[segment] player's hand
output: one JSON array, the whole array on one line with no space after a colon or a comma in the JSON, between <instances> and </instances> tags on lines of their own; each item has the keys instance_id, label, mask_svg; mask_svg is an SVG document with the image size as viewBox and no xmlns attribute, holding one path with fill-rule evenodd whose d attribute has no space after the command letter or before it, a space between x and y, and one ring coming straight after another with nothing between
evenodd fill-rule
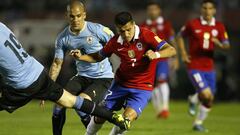
<instances>
[{"instance_id":1,"label":"player's hand","mask_svg":"<svg viewBox=\"0 0 240 135\"><path fill-rule=\"evenodd\" d=\"M220 42L218 38L214 37L213 38L212 36L211 41L220 48L223 48L223 44Z\"/></svg>"},{"instance_id":2,"label":"player's hand","mask_svg":"<svg viewBox=\"0 0 240 135\"><path fill-rule=\"evenodd\" d=\"M39 106L40 104L40 106L44 111L45 100L41 100Z\"/></svg>"},{"instance_id":3,"label":"player's hand","mask_svg":"<svg viewBox=\"0 0 240 135\"><path fill-rule=\"evenodd\" d=\"M75 50L71 50L69 54L71 56L75 58L75 59L79 59L82 55L80 50L76 49Z\"/></svg>"},{"instance_id":4,"label":"player's hand","mask_svg":"<svg viewBox=\"0 0 240 135\"><path fill-rule=\"evenodd\" d=\"M190 63L191 62L190 58L191 57L186 54L182 54L182 61L186 63Z\"/></svg>"},{"instance_id":5,"label":"player's hand","mask_svg":"<svg viewBox=\"0 0 240 135\"><path fill-rule=\"evenodd\" d=\"M156 53L154 51L150 50L148 50L145 54L144 56L148 57L150 60L156 59L157 57Z\"/></svg>"}]
</instances>

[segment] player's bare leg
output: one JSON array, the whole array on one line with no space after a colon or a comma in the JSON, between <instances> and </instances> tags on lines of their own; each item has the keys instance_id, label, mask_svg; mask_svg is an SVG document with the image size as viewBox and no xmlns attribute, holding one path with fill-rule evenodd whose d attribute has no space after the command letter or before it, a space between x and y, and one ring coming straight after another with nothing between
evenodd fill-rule
<instances>
[{"instance_id":1,"label":"player's bare leg","mask_svg":"<svg viewBox=\"0 0 240 135\"><path fill-rule=\"evenodd\" d=\"M203 127L203 123L204 121L207 117L212 105L214 97L213 96L210 88L207 88L205 89L201 92L199 94L199 99L201 103L199 106L199 108L198 113L194 122L194 124L193 129L197 131L207 132L208 130Z\"/></svg>"}]
</instances>

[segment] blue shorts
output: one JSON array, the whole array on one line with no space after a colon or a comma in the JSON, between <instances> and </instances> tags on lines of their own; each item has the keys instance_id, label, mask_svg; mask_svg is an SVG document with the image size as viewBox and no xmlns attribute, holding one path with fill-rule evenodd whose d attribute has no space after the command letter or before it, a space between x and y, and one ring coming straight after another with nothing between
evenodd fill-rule
<instances>
[{"instance_id":1,"label":"blue shorts","mask_svg":"<svg viewBox=\"0 0 240 135\"><path fill-rule=\"evenodd\" d=\"M133 109L137 112L138 116L141 114L143 109L144 109L151 97L151 91L144 90L131 88L128 88L121 86L113 81L112 84L112 85L108 91L108 93L105 98L104 102L105 107L110 110L117 111L121 110L121 108L124 108L129 107Z\"/></svg>"},{"instance_id":2,"label":"blue shorts","mask_svg":"<svg viewBox=\"0 0 240 135\"><path fill-rule=\"evenodd\" d=\"M216 92L216 75L215 71L211 71L207 72L198 70L189 70L188 73L190 79L192 83L196 89L196 90L198 93L205 89L209 87L211 90L212 94L215 94Z\"/></svg>"},{"instance_id":3,"label":"blue shorts","mask_svg":"<svg viewBox=\"0 0 240 135\"><path fill-rule=\"evenodd\" d=\"M156 72L156 81L158 82L167 81L169 73L169 68L168 61L166 60L162 61L160 61L157 63Z\"/></svg>"}]
</instances>

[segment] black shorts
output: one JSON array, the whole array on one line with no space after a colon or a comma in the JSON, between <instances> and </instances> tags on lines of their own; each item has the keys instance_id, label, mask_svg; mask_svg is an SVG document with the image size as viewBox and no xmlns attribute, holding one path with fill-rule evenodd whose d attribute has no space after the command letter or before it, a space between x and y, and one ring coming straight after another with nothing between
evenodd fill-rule
<instances>
[{"instance_id":1,"label":"black shorts","mask_svg":"<svg viewBox=\"0 0 240 135\"><path fill-rule=\"evenodd\" d=\"M90 78L82 76L77 75L73 77L72 77L64 88L69 92L74 95L78 96L80 93L84 93L88 95L93 101L98 103L98 102L102 101L109 87L111 86L112 78Z\"/></svg>"},{"instance_id":2,"label":"black shorts","mask_svg":"<svg viewBox=\"0 0 240 135\"><path fill-rule=\"evenodd\" d=\"M11 113L12 112L18 108L23 106L29 102L33 99L49 100L55 102L59 100L63 93L63 88L52 80L50 78L44 70L40 75L38 79L32 84L28 87L24 89L15 89L10 86L4 86L3 90L2 91L2 96L0 99L0 110L5 110Z\"/></svg>"}]
</instances>

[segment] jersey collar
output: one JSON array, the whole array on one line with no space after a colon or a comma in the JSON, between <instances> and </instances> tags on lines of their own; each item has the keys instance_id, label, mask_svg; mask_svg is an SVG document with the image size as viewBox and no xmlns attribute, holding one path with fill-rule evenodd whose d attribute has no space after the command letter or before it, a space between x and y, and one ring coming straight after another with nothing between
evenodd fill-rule
<instances>
[{"instance_id":1,"label":"jersey collar","mask_svg":"<svg viewBox=\"0 0 240 135\"><path fill-rule=\"evenodd\" d=\"M160 16L156 19L156 23L159 24L163 24L164 20L165 19L161 16ZM153 21L151 19L147 19L146 22L147 25L152 25Z\"/></svg>"},{"instance_id":2,"label":"jersey collar","mask_svg":"<svg viewBox=\"0 0 240 135\"><path fill-rule=\"evenodd\" d=\"M139 26L135 25L135 31L134 40L139 39L140 31L140 30ZM117 43L123 44L123 41L124 43L122 36L121 38L120 34L117 40Z\"/></svg>"},{"instance_id":3,"label":"jersey collar","mask_svg":"<svg viewBox=\"0 0 240 135\"><path fill-rule=\"evenodd\" d=\"M201 15L200 17L200 21L202 25L204 25L215 26L215 22L216 23L215 17L213 17L209 25L208 22L205 20L204 19Z\"/></svg>"},{"instance_id":4,"label":"jersey collar","mask_svg":"<svg viewBox=\"0 0 240 135\"><path fill-rule=\"evenodd\" d=\"M85 30L87 23L85 20L83 28L81 30L78 35L83 31ZM70 27L69 25L68 29L70 33L71 34L76 36L76 34L71 31Z\"/></svg>"}]
</instances>

